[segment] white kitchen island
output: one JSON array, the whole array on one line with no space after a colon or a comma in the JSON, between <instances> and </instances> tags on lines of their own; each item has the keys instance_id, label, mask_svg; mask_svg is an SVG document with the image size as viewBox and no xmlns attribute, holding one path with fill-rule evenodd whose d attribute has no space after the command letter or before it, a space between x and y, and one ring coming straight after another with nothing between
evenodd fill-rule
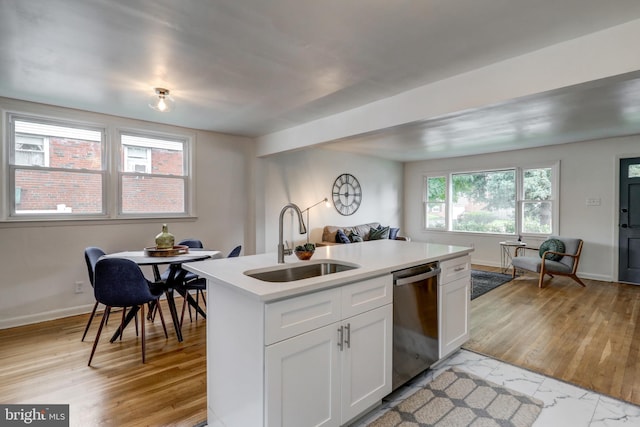
<instances>
[{"instance_id":1,"label":"white kitchen island","mask_svg":"<svg viewBox=\"0 0 640 427\"><path fill-rule=\"evenodd\" d=\"M278 265L276 253L206 261L185 265L185 269L207 278L207 398L209 423L213 425L218 421L225 426L341 426L358 417L379 403L391 390L392 310L392 272L424 263L467 257L473 248L426 243L381 240L317 248L311 261L300 261L294 256L286 256L286 263ZM246 271L258 271L321 262L334 261L358 266L354 269L296 281L275 283L262 281L245 275Z\"/></svg>"}]
</instances>

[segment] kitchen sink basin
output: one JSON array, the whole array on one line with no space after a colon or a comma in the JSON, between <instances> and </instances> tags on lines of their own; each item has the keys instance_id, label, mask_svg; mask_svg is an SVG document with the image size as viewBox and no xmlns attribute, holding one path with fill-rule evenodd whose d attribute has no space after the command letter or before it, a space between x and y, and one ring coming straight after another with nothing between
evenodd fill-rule
<instances>
[{"instance_id":1,"label":"kitchen sink basin","mask_svg":"<svg viewBox=\"0 0 640 427\"><path fill-rule=\"evenodd\" d=\"M354 269L359 267L358 265L349 263L324 260L326 261L315 261L300 263L289 265L279 265L275 267L245 271L245 275L267 282L289 282L331 274Z\"/></svg>"}]
</instances>

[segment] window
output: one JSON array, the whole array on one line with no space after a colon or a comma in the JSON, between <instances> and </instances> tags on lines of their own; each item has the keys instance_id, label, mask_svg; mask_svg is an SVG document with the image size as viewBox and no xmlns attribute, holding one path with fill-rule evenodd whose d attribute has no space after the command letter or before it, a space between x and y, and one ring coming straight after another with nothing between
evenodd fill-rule
<instances>
[{"instance_id":1,"label":"window","mask_svg":"<svg viewBox=\"0 0 640 427\"><path fill-rule=\"evenodd\" d=\"M452 174L452 231L467 231L491 233L511 234L515 233L515 170L457 174Z\"/></svg>"},{"instance_id":2,"label":"window","mask_svg":"<svg viewBox=\"0 0 640 427\"><path fill-rule=\"evenodd\" d=\"M446 229L446 196L447 190L446 181L446 177L442 176L436 177L427 177L426 182L425 219L426 228L439 229Z\"/></svg>"},{"instance_id":3,"label":"window","mask_svg":"<svg viewBox=\"0 0 640 427\"><path fill-rule=\"evenodd\" d=\"M551 234L553 229L552 168L541 168L537 169L523 169L523 197L521 197L522 234Z\"/></svg>"},{"instance_id":4,"label":"window","mask_svg":"<svg viewBox=\"0 0 640 427\"><path fill-rule=\"evenodd\" d=\"M3 189L7 210L2 212L2 219L44 219L49 220L75 218L95 219L186 216L190 214L190 170L188 157L190 138L186 137L138 131L114 131L108 139L107 126L91 125L64 120L59 120L8 113L7 155L6 184Z\"/></svg>"},{"instance_id":5,"label":"window","mask_svg":"<svg viewBox=\"0 0 640 427\"><path fill-rule=\"evenodd\" d=\"M124 171L130 172L151 173L151 148L123 145L125 158Z\"/></svg>"},{"instance_id":6,"label":"window","mask_svg":"<svg viewBox=\"0 0 640 427\"><path fill-rule=\"evenodd\" d=\"M536 168L511 168L499 170L472 172L459 172L425 177L425 229L447 231L518 235L552 234L557 228L557 205L554 201L557 190L556 176L558 167L556 165Z\"/></svg>"},{"instance_id":7,"label":"window","mask_svg":"<svg viewBox=\"0 0 640 427\"><path fill-rule=\"evenodd\" d=\"M104 143L104 132L100 129L86 127L68 123L58 123L17 116L9 116L10 129L9 182L13 184L10 189L10 206L11 216L55 215L66 214L90 215L103 214L105 210L103 198L105 174L102 152Z\"/></svg>"},{"instance_id":8,"label":"window","mask_svg":"<svg viewBox=\"0 0 640 427\"><path fill-rule=\"evenodd\" d=\"M187 169L184 155L186 140L177 138L166 138L130 133L122 133L120 137L122 149L120 180L120 213L125 214L186 214L186 203Z\"/></svg>"},{"instance_id":9,"label":"window","mask_svg":"<svg viewBox=\"0 0 640 427\"><path fill-rule=\"evenodd\" d=\"M49 139L43 136L20 134L16 133L15 160L15 165L38 166L49 166L49 152L48 145Z\"/></svg>"}]
</instances>

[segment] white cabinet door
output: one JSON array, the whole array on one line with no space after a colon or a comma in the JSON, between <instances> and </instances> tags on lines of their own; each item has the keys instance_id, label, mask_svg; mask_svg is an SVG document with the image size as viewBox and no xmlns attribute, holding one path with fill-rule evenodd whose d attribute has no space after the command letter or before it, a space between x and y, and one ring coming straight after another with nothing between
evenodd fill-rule
<instances>
[{"instance_id":1,"label":"white cabinet door","mask_svg":"<svg viewBox=\"0 0 640 427\"><path fill-rule=\"evenodd\" d=\"M336 323L294 337L269 346L265 349L266 411L267 426L278 427L323 426L340 426L340 395L339 391L340 377L340 356L338 346L338 329L340 325Z\"/></svg>"},{"instance_id":2,"label":"white cabinet door","mask_svg":"<svg viewBox=\"0 0 640 427\"><path fill-rule=\"evenodd\" d=\"M391 377L392 373L392 324L393 316L392 305L389 304L342 321L344 332L343 352L341 352L342 368L341 378L342 384L342 425L371 407L392 391Z\"/></svg>"},{"instance_id":3,"label":"white cabinet door","mask_svg":"<svg viewBox=\"0 0 640 427\"><path fill-rule=\"evenodd\" d=\"M468 340L470 335L469 330L470 286L470 278L467 274L467 276L446 284L439 287L439 306L441 309L439 315L439 358L442 359L458 348Z\"/></svg>"},{"instance_id":4,"label":"white cabinet door","mask_svg":"<svg viewBox=\"0 0 640 427\"><path fill-rule=\"evenodd\" d=\"M388 275L330 290L269 304L265 311L265 411L266 425L281 427L331 426L343 425L361 414L391 392L392 358L392 277ZM337 317L338 321L328 324L326 322Z\"/></svg>"}]
</instances>

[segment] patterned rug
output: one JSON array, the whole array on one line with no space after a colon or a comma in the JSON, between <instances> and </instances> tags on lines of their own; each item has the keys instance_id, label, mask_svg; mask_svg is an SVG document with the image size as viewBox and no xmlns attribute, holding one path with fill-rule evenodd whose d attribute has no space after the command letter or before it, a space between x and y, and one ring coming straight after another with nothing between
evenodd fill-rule
<instances>
[{"instance_id":1,"label":"patterned rug","mask_svg":"<svg viewBox=\"0 0 640 427\"><path fill-rule=\"evenodd\" d=\"M472 270L471 275L472 284L471 299L472 300L504 284L512 280L511 274L505 274L476 270Z\"/></svg>"},{"instance_id":2,"label":"patterned rug","mask_svg":"<svg viewBox=\"0 0 640 427\"><path fill-rule=\"evenodd\" d=\"M368 427L393 427L397 426L408 427L464 427L468 426L481 427L528 427L532 425L542 410L543 402L533 398L490 382L456 368L450 368L424 387L371 423Z\"/></svg>"}]
</instances>

